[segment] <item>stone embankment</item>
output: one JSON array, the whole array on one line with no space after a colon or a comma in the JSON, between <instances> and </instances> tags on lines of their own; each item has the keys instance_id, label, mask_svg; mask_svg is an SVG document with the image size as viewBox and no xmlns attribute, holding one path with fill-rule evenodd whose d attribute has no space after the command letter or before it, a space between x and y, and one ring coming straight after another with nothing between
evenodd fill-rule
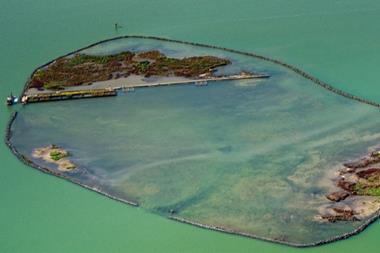
<instances>
[{"instance_id":1,"label":"stone embankment","mask_svg":"<svg viewBox=\"0 0 380 253\"><path fill-rule=\"evenodd\" d=\"M132 38L151 39L195 46L218 49L249 56L280 65L298 74L311 81L319 86L337 94L353 100L380 108L380 104L372 101L361 98L336 88L324 82L296 67L278 60L252 53L249 53L221 47L202 44L149 36L138 36L128 35L100 41L60 57L64 57L76 53L102 43L125 38ZM274 239L259 237L247 233L226 229L221 227L203 224L195 222L183 218L172 216L168 218L181 222L204 228L248 237L287 245L297 247L308 247L320 245L348 238L359 233L372 223L379 219L380 214L380 210L377 210L372 216L367 219L358 227L352 231L324 240L311 243L299 244L280 239ZM88 186L80 183L73 179L68 178L65 174L41 167L17 151L10 141L12 135L11 126L17 115L15 112L11 117L6 130L5 142L13 153L23 162L28 165L46 173L49 173L63 178L116 200L136 206L138 205L138 203L118 198L110 195L102 191L95 187ZM56 59L41 66L34 71L31 76L39 69L45 67L55 61ZM30 78L27 81L22 94L26 92L27 85L30 80ZM347 215L347 213L342 214Z\"/></svg>"}]
</instances>

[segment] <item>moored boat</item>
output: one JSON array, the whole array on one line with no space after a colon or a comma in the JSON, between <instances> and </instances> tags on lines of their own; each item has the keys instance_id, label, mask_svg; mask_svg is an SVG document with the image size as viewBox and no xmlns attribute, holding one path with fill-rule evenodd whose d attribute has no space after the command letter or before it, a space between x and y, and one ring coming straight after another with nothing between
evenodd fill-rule
<instances>
[{"instance_id":1,"label":"moored boat","mask_svg":"<svg viewBox=\"0 0 380 253\"><path fill-rule=\"evenodd\" d=\"M18 103L18 97L12 95L12 94L11 92L10 96L7 97L6 101L6 105L9 106L13 105L14 104Z\"/></svg>"}]
</instances>

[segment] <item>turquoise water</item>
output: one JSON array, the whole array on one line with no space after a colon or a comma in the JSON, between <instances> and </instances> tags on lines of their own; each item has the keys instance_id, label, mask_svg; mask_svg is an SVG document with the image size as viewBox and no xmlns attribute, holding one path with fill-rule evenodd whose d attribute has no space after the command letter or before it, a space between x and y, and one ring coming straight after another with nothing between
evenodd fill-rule
<instances>
[{"instance_id":1,"label":"turquoise water","mask_svg":"<svg viewBox=\"0 0 380 253\"><path fill-rule=\"evenodd\" d=\"M214 2L172 1L147 1L143 4L139 1L110 1L104 2L55 1L2 1L0 11L1 52L0 67L0 92L3 97L11 91L20 91L27 76L36 66L66 52L96 41L125 33L155 35L224 46L259 53L281 59L307 70L319 78L347 91L380 102L377 75L380 64L378 55L380 37L377 31L377 21L379 17L379 3L375 1L241 1L237 2L222 1ZM203 230L169 221L141 210L122 205L58 179L42 174L23 165L2 145L1 150L2 161L0 183L0 198L2 202L0 209L0 247L2 252L123 252L127 251L144 252L283 252L285 248L289 251L334 252L355 252L359 250L375 251L380 228L377 223L358 236L348 240L317 248L304 250L293 249L268 243ZM0 110L2 129L9 116L9 111ZM117 34L113 31L113 22L118 22L125 27Z\"/></svg>"},{"instance_id":2,"label":"turquoise water","mask_svg":"<svg viewBox=\"0 0 380 253\"><path fill-rule=\"evenodd\" d=\"M32 156L34 150L54 144L64 148L72 154L71 160L79 167L75 171L63 173L69 178L129 201L138 202L141 207L164 216L174 215L188 220L262 237L298 244L311 244L350 232L365 221L329 223L316 218L325 213L319 209L332 204L324 196L335 189L327 174L344 162L366 154L369 147L377 146L380 141L380 120L378 108L357 102L330 92L287 69L249 56L219 50L150 39L126 38L100 44L81 52L89 54L115 54L124 51L147 51L158 50L170 57L187 57L203 55L210 55L229 59L232 63L216 70L221 74L245 71L271 74L270 79L222 81L213 82L206 87L187 85L138 89L132 93L120 93L119 97L65 102L33 104L22 108L12 127L13 136L11 142L19 152L41 166L46 166L60 172L55 166Z\"/></svg>"}]
</instances>

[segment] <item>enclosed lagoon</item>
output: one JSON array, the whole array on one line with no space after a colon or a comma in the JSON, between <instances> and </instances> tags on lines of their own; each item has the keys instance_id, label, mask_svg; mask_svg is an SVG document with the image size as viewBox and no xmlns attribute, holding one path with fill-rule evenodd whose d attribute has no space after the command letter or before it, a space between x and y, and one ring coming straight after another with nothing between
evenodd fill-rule
<instances>
[{"instance_id":1,"label":"enclosed lagoon","mask_svg":"<svg viewBox=\"0 0 380 253\"><path fill-rule=\"evenodd\" d=\"M379 128L379 109L338 95L320 87L313 82L281 66L245 55L214 49L149 39L128 38L106 42L84 50L80 53L91 55L109 55L128 50L133 51L157 50L171 57L181 57L209 55L229 59L233 64L218 68L216 73L227 75L242 71L270 74L271 78L263 80L234 80L213 82L206 86L185 85L137 89L133 92L120 92L117 97L27 105L21 109L12 126L11 142L18 151L37 165L51 170L70 180L125 201L138 204L143 208L164 216L176 218L236 233L298 245L318 243L353 231L369 220L380 205L377 197L361 196L349 197L337 203L328 200L325 195L337 190L334 182L344 162L357 159L376 149L380 139ZM62 171L54 164L32 155L34 151L54 144L69 152L71 161L78 167L74 170ZM354 211L357 219L331 222L323 218L335 208L352 208L354 201L367 202Z\"/></svg>"}]
</instances>

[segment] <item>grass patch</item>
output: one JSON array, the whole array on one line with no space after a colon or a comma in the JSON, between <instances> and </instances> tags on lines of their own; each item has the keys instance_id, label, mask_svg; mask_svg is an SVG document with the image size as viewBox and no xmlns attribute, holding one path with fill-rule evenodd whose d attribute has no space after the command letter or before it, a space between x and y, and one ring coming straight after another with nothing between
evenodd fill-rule
<instances>
[{"instance_id":1,"label":"grass patch","mask_svg":"<svg viewBox=\"0 0 380 253\"><path fill-rule=\"evenodd\" d=\"M68 153L63 151L55 150L51 151L50 154L51 159L53 159L55 161L57 161L63 158L68 157Z\"/></svg>"},{"instance_id":2,"label":"grass patch","mask_svg":"<svg viewBox=\"0 0 380 253\"><path fill-rule=\"evenodd\" d=\"M74 66L82 64L89 62L91 62L99 64L104 64L108 62L111 58L111 56L93 56L82 54L78 54L71 58L68 64L71 66Z\"/></svg>"},{"instance_id":3,"label":"grass patch","mask_svg":"<svg viewBox=\"0 0 380 253\"><path fill-rule=\"evenodd\" d=\"M380 187L376 188L370 189L366 192L368 192L368 195L373 196L380 196Z\"/></svg>"},{"instance_id":4,"label":"grass patch","mask_svg":"<svg viewBox=\"0 0 380 253\"><path fill-rule=\"evenodd\" d=\"M51 82L43 84L43 88L49 90L63 90L64 88L64 87L61 83L57 82Z\"/></svg>"},{"instance_id":5,"label":"grass patch","mask_svg":"<svg viewBox=\"0 0 380 253\"><path fill-rule=\"evenodd\" d=\"M137 67L137 68L140 73L145 73L147 70L149 66L150 62L148 61L142 61L138 63L136 67Z\"/></svg>"},{"instance_id":6,"label":"grass patch","mask_svg":"<svg viewBox=\"0 0 380 253\"><path fill-rule=\"evenodd\" d=\"M380 186L373 186L366 184L362 182L357 182L354 187L354 191L355 191L357 195L375 196L380 196Z\"/></svg>"}]
</instances>

